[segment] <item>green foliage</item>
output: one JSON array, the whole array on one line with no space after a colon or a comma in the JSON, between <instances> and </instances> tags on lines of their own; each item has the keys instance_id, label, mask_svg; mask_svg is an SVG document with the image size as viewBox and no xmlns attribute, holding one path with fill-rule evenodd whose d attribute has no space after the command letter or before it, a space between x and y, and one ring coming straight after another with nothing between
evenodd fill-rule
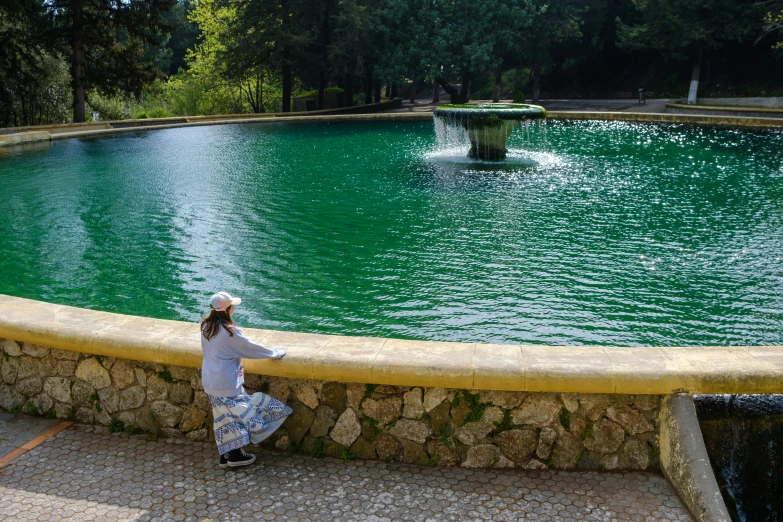
<instances>
[{"instance_id":1,"label":"green foliage","mask_svg":"<svg viewBox=\"0 0 783 522\"><path fill-rule=\"evenodd\" d=\"M493 435L497 435L503 432L515 428L511 418L511 414L510 410L504 410L504 416L500 423L496 423L496 426L492 433Z\"/></svg>"},{"instance_id":2,"label":"green foliage","mask_svg":"<svg viewBox=\"0 0 783 522\"><path fill-rule=\"evenodd\" d=\"M593 432L595 423L596 422L590 419L586 419L586 427L584 432L582 433L581 437L584 441L584 439L593 438Z\"/></svg>"},{"instance_id":3,"label":"green foliage","mask_svg":"<svg viewBox=\"0 0 783 522\"><path fill-rule=\"evenodd\" d=\"M140 432L141 431L140 427L134 424L125 424L124 428L124 432L129 435L133 435Z\"/></svg>"},{"instance_id":4,"label":"green foliage","mask_svg":"<svg viewBox=\"0 0 783 522\"><path fill-rule=\"evenodd\" d=\"M356 456L355 454L350 447L344 447L341 451L339 456L342 460L347 461L355 460Z\"/></svg>"},{"instance_id":5,"label":"green foliage","mask_svg":"<svg viewBox=\"0 0 783 522\"><path fill-rule=\"evenodd\" d=\"M648 448L649 457L650 461L654 463L658 462L660 455L660 451L657 447L650 445Z\"/></svg>"},{"instance_id":6,"label":"green foliage","mask_svg":"<svg viewBox=\"0 0 783 522\"><path fill-rule=\"evenodd\" d=\"M92 402L94 407L95 411L99 413L103 410L102 409L100 402L97 392L93 392L88 398L88 400Z\"/></svg>"},{"instance_id":7,"label":"green foliage","mask_svg":"<svg viewBox=\"0 0 783 522\"><path fill-rule=\"evenodd\" d=\"M378 384L365 384L365 392L359 403L359 409L362 409L363 404L364 400L371 397L375 391L379 386Z\"/></svg>"},{"instance_id":8,"label":"green foliage","mask_svg":"<svg viewBox=\"0 0 783 522\"><path fill-rule=\"evenodd\" d=\"M570 432L571 428L571 413L564 407L560 410L559 419L560 423L566 432Z\"/></svg>"},{"instance_id":9,"label":"green foliage","mask_svg":"<svg viewBox=\"0 0 783 522\"><path fill-rule=\"evenodd\" d=\"M28 400L24 405L22 409L22 411L31 415L41 415L41 413L38 408L34 405L32 401Z\"/></svg>"},{"instance_id":10,"label":"green foliage","mask_svg":"<svg viewBox=\"0 0 783 522\"><path fill-rule=\"evenodd\" d=\"M66 410L65 420L71 420L75 419L76 415L76 408L72 406Z\"/></svg>"},{"instance_id":11,"label":"green foliage","mask_svg":"<svg viewBox=\"0 0 783 522\"><path fill-rule=\"evenodd\" d=\"M475 422L481 419L486 409L486 405L480 402L480 396L477 394L472 394L466 390L462 390L462 397L470 407L470 412L466 418L466 422Z\"/></svg>"},{"instance_id":12,"label":"green foliage","mask_svg":"<svg viewBox=\"0 0 783 522\"><path fill-rule=\"evenodd\" d=\"M22 411L22 407L21 405L17 405L9 410L9 413L13 415L15 415L21 412Z\"/></svg>"},{"instance_id":13,"label":"green foliage","mask_svg":"<svg viewBox=\"0 0 783 522\"><path fill-rule=\"evenodd\" d=\"M439 432L439 438L443 444L450 447L452 444L451 437L452 431L452 427L451 423L447 422L440 427Z\"/></svg>"},{"instance_id":14,"label":"green foliage","mask_svg":"<svg viewBox=\"0 0 783 522\"><path fill-rule=\"evenodd\" d=\"M294 454L298 454L302 452L302 444L301 442L297 443L293 441L289 441L288 451Z\"/></svg>"},{"instance_id":15,"label":"green foliage","mask_svg":"<svg viewBox=\"0 0 783 522\"><path fill-rule=\"evenodd\" d=\"M439 457L437 456L428 456L427 459L428 465L435 467L439 461Z\"/></svg>"},{"instance_id":16,"label":"green foliage","mask_svg":"<svg viewBox=\"0 0 783 522\"><path fill-rule=\"evenodd\" d=\"M125 431L125 424L122 420L116 419L112 419L108 426L108 431L111 433L117 433Z\"/></svg>"},{"instance_id":17,"label":"green foliage","mask_svg":"<svg viewBox=\"0 0 783 522\"><path fill-rule=\"evenodd\" d=\"M106 121L121 120L127 118L123 97L119 95L111 96L101 95L99 92L95 91L88 96L87 103L87 111L89 115L94 111L98 112L101 121Z\"/></svg>"},{"instance_id":18,"label":"green foliage","mask_svg":"<svg viewBox=\"0 0 783 522\"><path fill-rule=\"evenodd\" d=\"M343 93L345 91L341 88L337 87L330 87L323 90L325 94L339 93ZM300 97L315 97L318 93L318 89L308 91L304 92L298 95Z\"/></svg>"},{"instance_id":19,"label":"green foliage","mask_svg":"<svg viewBox=\"0 0 783 522\"><path fill-rule=\"evenodd\" d=\"M514 91L513 98L513 103L525 103L526 99L524 93L520 90L516 90L518 91Z\"/></svg>"},{"instance_id":20,"label":"green foliage","mask_svg":"<svg viewBox=\"0 0 783 522\"><path fill-rule=\"evenodd\" d=\"M324 450L325 444L323 439L319 438L315 441L312 453L312 455L317 458L322 458L324 455Z\"/></svg>"},{"instance_id":21,"label":"green foliage","mask_svg":"<svg viewBox=\"0 0 783 522\"><path fill-rule=\"evenodd\" d=\"M158 372L157 376L165 382L168 383L173 383L174 381L173 377L169 370L167 366L164 366L163 370L159 372Z\"/></svg>"},{"instance_id":22,"label":"green foliage","mask_svg":"<svg viewBox=\"0 0 783 522\"><path fill-rule=\"evenodd\" d=\"M422 420L423 420L429 423L430 421L431 423L431 416L429 413L425 412L421 415Z\"/></svg>"},{"instance_id":23,"label":"green foliage","mask_svg":"<svg viewBox=\"0 0 783 522\"><path fill-rule=\"evenodd\" d=\"M377 420L369 417L366 417L365 421L370 425L370 432L367 438L368 442L374 442L377 438L377 437L381 430L379 429Z\"/></svg>"},{"instance_id":24,"label":"green foliage","mask_svg":"<svg viewBox=\"0 0 783 522\"><path fill-rule=\"evenodd\" d=\"M103 366L105 361L106 361L106 356L100 355L94 355L94 357L97 361L101 365Z\"/></svg>"}]
</instances>

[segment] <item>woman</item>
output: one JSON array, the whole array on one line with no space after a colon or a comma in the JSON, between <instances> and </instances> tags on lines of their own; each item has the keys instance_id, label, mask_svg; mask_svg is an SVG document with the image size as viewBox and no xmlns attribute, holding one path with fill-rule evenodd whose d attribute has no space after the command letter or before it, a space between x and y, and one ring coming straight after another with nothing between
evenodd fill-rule
<instances>
[{"instance_id":1,"label":"woman","mask_svg":"<svg viewBox=\"0 0 783 522\"><path fill-rule=\"evenodd\" d=\"M224 291L210 297L210 314L201 321L201 345L204 356L202 366L202 383L212 405L214 421L214 433L220 456L220 466L224 468L251 465L256 459L256 455L244 453L243 447L251 443L257 444L271 435L293 411L278 400L259 392L249 396L243 388L244 378L242 358L262 359L267 358L280 359L287 353L282 350L268 349L252 342L244 336L231 318L235 307L241 303L241 299L233 297Z\"/></svg>"}]
</instances>

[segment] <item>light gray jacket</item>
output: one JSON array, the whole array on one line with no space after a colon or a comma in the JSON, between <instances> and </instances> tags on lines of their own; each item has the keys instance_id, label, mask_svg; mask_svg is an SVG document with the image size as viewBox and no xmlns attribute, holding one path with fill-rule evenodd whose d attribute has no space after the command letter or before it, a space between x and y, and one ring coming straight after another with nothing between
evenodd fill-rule
<instances>
[{"instance_id":1,"label":"light gray jacket","mask_svg":"<svg viewBox=\"0 0 783 522\"><path fill-rule=\"evenodd\" d=\"M217 335L210 340L201 335L201 345L204 356L202 364L202 383L206 393L217 397L229 397L241 394L243 389L244 375L241 362L241 358L256 359L274 358L278 359L284 356L286 352L282 350L268 349L247 339L238 327L233 326L234 336L230 336L227 330L222 325Z\"/></svg>"}]
</instances>

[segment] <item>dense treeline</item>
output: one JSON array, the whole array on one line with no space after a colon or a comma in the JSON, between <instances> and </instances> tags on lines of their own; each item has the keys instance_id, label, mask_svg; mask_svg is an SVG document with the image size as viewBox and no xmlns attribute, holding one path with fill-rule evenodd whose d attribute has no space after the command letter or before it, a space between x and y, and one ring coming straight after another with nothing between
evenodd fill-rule
<instances>
[{"instance_id":1,"label":"dense treeline","mask_svg":"<svg viewBox=\"0 0 783 522\"><path fill-rule=\"evenodd\" d=\"M103 119L225 113L291 111L291 97L312 90L317 107L324 107L327 94L338 91L341 105L378 101L383 97L445 91L457 104L474 99L538 99L543 96L596 97L630 96L639 86L658 96L731 95L782 95L783 87L783 0L439 0L4 0L0 5L0 127L89 120L95 112Z\"/></svg>"}]
</instances>

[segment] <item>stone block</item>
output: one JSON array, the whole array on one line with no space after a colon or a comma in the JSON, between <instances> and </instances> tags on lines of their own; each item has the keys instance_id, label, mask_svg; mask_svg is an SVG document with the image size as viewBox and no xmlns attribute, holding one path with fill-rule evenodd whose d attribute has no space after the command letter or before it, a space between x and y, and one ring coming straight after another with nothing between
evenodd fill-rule
<instances>
[{"instance_id":1,"label":"stone block","mask_svg":"<svg viewBox=\"0 0 783 522\"><path fill-rule=\"evenodd\" d=\"M632 435L649 432L653 431L653 425L640 413L626 405L608 407L606 411L606 416L624 428L628 433Z\"/></svg>"},{"instance_id":2,"label":"stone block","mask_svg":"<svg viewBox=\"0 0 783 522\"><path fill-rule=\"evenodd\" d=\"M168 393L168 401L177 404L186 405L192 403L193 394L193 390L191 387L189 382L183 382L179 381L170 385Z\"/></svg>"},{"instance_id":3,"label":"stone block","mask_svg":"<svg viewBox=\"0 0 783 522\"><path fill-rule=\"evenodd\" d=\"M207 429L200 429L188 433L184 436L189 440L196 441L206 441L208 437L209 433Z\"/></svg>"},{"instance_id":4,"label":"stone block","mask_svg":"<svg viewBox=\"0 0 783 522\"><path fill-rule=\"evenodd\" d=\"M610 396L603 394L584 394L579 397L579 402L586 418L596 421L603 415L607 407L609 407L612 403L612 399Z\"/></svg>"},{"instance_id":5,"label":"stone block","mask_svg":"<svg viewBox=\"0 0 783 522\"><path fill-rule=\"evenodd\" d=\"M425 411L429 412L440 405L447 397L447 393L445 389L441 388L429 388L424 391L423 406Z\"/></svg>"},{"instance_id":6,"label":"stone block","mask_svg":"<svg viewBox=\"0 0 783 522\"><path fill-rule=\"evenodd\" d=\"M2 374L2 381L7 384L12 385L16 382L17 377L19 368L19 363L20 359L16 357L10 358L0 367L0 374Z\"/></svg>"},{"instance_id":7,"label":"stone block","mask_svg":"<svg viewBox=\"0 0 783 522\"><path fill-rule=\"evenodd\" d=\"M426 445L427 451L435 464L439 466L457 466L460 462L459 455L453 446L446 446L441 440L436 439L432 440L429 440Z\"/></svg>"},{"instance_id":8,"label":"stone block","mask_svg":"<svg viewBox=\"0 0 783 522\"><path fill-rule=\"evenodd\" d=\"M208 396L205 392L201 391L196 391L194 394L193 405L205 411L211 411L211 404L209 400Z\"/></svg>"},{"instance_id":9,"label":"stone block","mask_svg":"<svg viewBox=\"0 0 783 522\"><path fill-rule=\"evenodd\" d=\"M315 409L319 406L319 402L317 392L311 381L298 382L294 387L294 393L296 398L311 409Z\"/></svg>"},{"instance_id":10,"label":"stone block","mask_svg":"<svg viewBox=\"0 0 783 522\"><path fill-rule=\"evenodd\" d=\"M41 364L40 366L41 370L41 374L38 376L45 377L55 376L58 374L57 363L58 361L52 357L45 357L40 360Z\"/></svg>"},{"instance_id":11,"label":"stone block","mask_svg":"<svg viewBox=\"0 0 783 522\"><path fill-rule=\"evenodd\" d=\"M147 400L151 402L156 401L164 401L168 396L168 387L166 382L156 375L152 375L147 378Z\"/></svg>"},{"instance_id":12,"label":"stone block","mask_svg":"<svg viewBox=\"0 0 783 522\"><path fill-rule=\"evenodd\" d=\"M430 462L427 454L424 448L423 444L409 440L403 439L399 439L403 449L402 456L402 461L409 464L426 465Z\"/></svg>"},{"instance_id":13,"label":"stone block","mask_svg":"<svg viewBox=\"0 0 783 522\"><path fill-rule=\"evenodd\" d=\"M298 400L294 400L291 406L293 412L286 420L283 426L287 429L289 437L294 444L299 444L305 435L309 430L315 417L315 413L309 408Z\"/></svg>"},{"instance_id":14,"label":"stone block","mask_svg":"<svg viewBox=\"0 0 783 522\"><path fill-rule=\"evenodd\" d=\"M143 406L136 410L133 415L133 423L140 427L143 431L154 434L157 434L161 427L161 426L156 417L152 412L150 406Z\"/></svg>"},{"instance_id":15,"label":"stone block","mask_svg":"<svg viewBox=\"0 0 783 522\"><path fill-rule=\"evenodd\" d=\"M498 461L501 454L500 448L491 444L481 444L468 449L466 459L462 463L462 467L469 468L492 468Z\"/></svg>"},{"instance_id":16,"label":"stone block","mask_svg":"<svg viewBox=\"0 0 783 522\"><path fill-rule=\"evenodd\" d=\"M99 412L96 408L94 411L94 422L98 423L104 426L107 426L111 423L112 419L108 413L105 408L101 408Z\"/></svg>"},{"instance_id":17,"label":"stone block","mask_svg":"<svg viewBox=\"0 0 783 522\"><path fill-rule=\"evenodd\" d=\"M122 390L132 385L135 380L134 368L126 361L120 360L115 363L112 367L110 373L115 385L118 390Z\"/></svg>"},{"instance_id":18,"label":"stone block","mask_svg":"<svg viewBox=\"0 0 783 522\"><path fill-rule=\"evenodd\" d=\"M18 381L15 387L18 392L28 397L31 397L40 393L43 389L43 380L39 377L30 377Z\"/></svg>"},{"instance_id":19,"label":"stone block","mask_svg":"<svg viewBox=\"0 0 783 522\"><path fill-rule=\"evenodd\" d=\"M540 433L538 443L536 449L536 456L540 459L548 459L551 453L553 445L557 439L557 432L550 428L543 428Z\"/></svg>"},{"instance_id":20,"label":"stone block","mask_svg":"<svg viewBox=\"0 0 783 522\"><path fill-rule=\"evenodd\" d=\"M423 393L421 388L416 387L407 392L404 393L403 398L403 409L402 416L411 419L420 419L423 413L425 412L422 399Z\"/></svg>"},{"instance_id":21,"label":"stone block","mask_svg":"<svg viewBox=\"0 0 783 522\"><path fill-rule=\"evenodd\" d=\"M401 397L394 396L378 400L370 398L364 400L362 410L365 416L369 417L378 421L379 426L384 426L399 419L401 415L402 401Z\"/></svg>"},{"instance_id":22,"label":"stone block","mask_svg":"<svg viewBox=\"0 0 783 522\"><path fill-rule=\"evenodd\" d=\"M583 450L582 440L577 436L566 433L558 438L554 446L551 457L552 466L557 469L575 469Z\"/></svg>"},{"instance_id":23,"label":"stone block","mask_svg":"<svg viewBox=\"0 0 783 522\"><path fill-rule=\"evenodd\" d=\"M56 364L56 375L63 377L70 377L74 375L77 363L75 361L65 360L58 360Z\"/></svg>"},{"instance_id":24,"label":"stone block","mask_svg":"<svg viewBox=\"0 0 783 522\"><path fill-rule=\"evenodd\" d=\"M459 403L455 406L452 406L450 412L452 421L455 427L459 427L463 425L470 414L472 409L470 405L464 400L460 397Z\"/></svg>"},{"instance_id":25,"label":"stone block","mask_svg":"<svg viewBox=\"0 0 783 522\"><path fill-rule=\"evenodd\" d=\"M80 423L85 424L94 424L94 411L92 407L82 407L77 409L75 416L75 420Z\"/></svg>"},{"instance_id":26,"label":"stone block","mask_svg":"<svg viewBox=\"0 0 783 522\"><path fill-rule=\"evenodd\" d=\"M120 406L120 395L117 389L113 386L109 386L98 391L98 396L101 406L108 414L112 414L118 411Z\"/></svg>"},{"instance_id":27,"label":"stone block","mask_svg":"<svg viewBox=\"0 0 783 522\"><path fill-rule=\"evenodd\" d=\"M498 460L494 466L494 468L513 468L515 467L515 463L506 457L502 454L501 454Z\"/></svg>"},{"instance_id":28,"label":"stone block","mask_svg":"<svg viewBox=\"0 0 783 522\"><path fill-rule=\"evenodd\" d=\"M25 399L21 394L14 390L12 386L8 384L0 384L0 408L4 410L9 411L19 407L24 403Z\"/></svg>"},{"instance_id":29,"label":"stone block","mask_svg":"<svg viewBox=\"0 0 783 522\"><path fill-rule=\"evenodd\" d=\"M22 351L20 345L15 341L7 339L3 339L0 343L0 349L6 354L11 357L18 357L22 355Z\"/></svg>"},{"instance_id":30,"label":"stone block","mask_svg":"<svg viewBox=\"0 0 783 522\"><path fill-rule=\"evenodd\" d=\"M359 422L355 411L349 408L344 411L340 416L330 434L331 439L344 446L350 446L354 443L361 433L361 425Z\"/></svg>"},{"instance_id":31,"label":"stone block","mask_svg":"<svg viewBox=\"0 0 783 522\"><path fill-rule=\"evenodd\" d=\"M81 353L68 350L64 350L53 348L51 348L51 354L55 359L73 361L78 361L80 354Z\"/></svg>"},{"instance_id":32,"label":"stone block","mask_svg":"<svg viewBox=\"0 0 783 522\"><path fill-rule=\"evenodd\" d=\"M101 389L111 385L111 379L108 371L96 359L91 357L80 362L77 367L75 373L76 377L90 384L96 389Z\"/></svg>"},{"instance_id":33,"label":"stone block","mask_svg":"<svg viewBox=\"0 0 783 522\"><path fill-rule=\"evenodd\" d=\"M172 428L176 427L182 417L183 409L164 401L158 401L150 403L150 409L159 423L161 427L168 428Z\"/></svg>"},{"instance_id":34,"label":"stone block","mask_svg":"<svg viewBox=\"0 0 783 522\"><path fill-rule=\"evenodd\" d=\"M512 409L518 407L529 394L528 392L501 391L489 390L483 390L479 392L481 403L491 404L504 409Z\"/></svg>"},{"instance_id":35,"label":"stone block","mask_svg":"<svg viewBox=\"0 0 783 522\"><path fill-rule=\"evenodd\" d=\"M23 343L21 349L23 353L32 357L39 358L47 357L50 353L50 348L48 347L33 344L29 343Z\"/></svg>"},{"instance_id":36,"label":"stone block","mask_svg":"<svg viewBox=\"0 0 783 522\"><path fill-rule=\"evenodd\" d=\"M553 394L533 394L526 399L518 409L512 410L512 422L517 425L527 425L535 427L543 427L551 425L555 420L560 412L562 405L561 401Z\"/></svg>"},{"instance_id":37,"label":"stone block","mask_svg":"<svg viewBox=\"0 0 783 522\"><path fill-rule=\"evenodd\" d=\"M347 407L351 408L357 411L359 410L359 406L365 393L365 385L360 383L346 383L346 397Z\"/></svg>"},{"instance_id":38,"label":"stone block","mask_svg":"<svg viewBox=\"0 0 783 522\"><path fill-rule=\"evenodd\" d=\"M19 380L25 379L29 377L38 377L42 375L41 361L39 359L28 356L23 356L18 358L19 364L16 379Z\"/></svg>"},{"instance_id":39,"label":"stone block","mask_svg":"<svg viewBox=\"0 0 783 522\"><path fill-rule=\"evenodd\" d=\"M430 426L424 422L407 419L399 419L396 423L389 431L390 434L401 439L413 441L423 445L432 434L432 430Z\"/></svg>"},{"instance_id":40,"label":"stone block","mask_svg":"<svg viewBox=\"0 0 783 522\"><path fill-rule=\"evenodd\" d=\"M365 460L371 460L375 459L377 455L374 445L366 440L365 438L360 437L352 444L351 449L357 458Z\"/></svg>"},{"instance_id":41,"label":"stone block","mask_svg":"<svg viewBox=\"0 0 783 522\"><path fill-rule=\"evenodd\" d=\"M44 384L44 391L56 400L65 403L71 402L71 380L63 377L49 377Z\"/></svg>"},{"instance_id":42,"label":"stone block","mask_svg":"<svg viewBox=\"0 0 783 522\"><path fill-rule=\"evenodd\" d=\"M137 385L123 390L120 393L119 409L123 411L134 409L140 407L145 403L146 393L142 387Z\"/></svg>"},{"instance_id":43,"label":"stone block","mask_svg":"<svg viewBox=\"0 0 783 522\"><path fill-rule=\"evenodd\" d=\"M96 391L88 382L76 380L73 384L71 389L71 393L73 404L76 405L85 404L92 401L89 401L89 397Z\"/></svg>"},{"instance_id":44,"label":"stone block","mask_svg":"<svg viewBox=\"0 0 783 522\"><path fill-rule=\"evenodd\" d=\"M576 412L579 408L578 394L574 393L561 393L560 398L564 406L568 411L572 413Z\"/></svg>"},{"instance_id":45,"label":"stone block","mask_svg":"<svg viewBox=\"0 0 783 522\"><path fill-rule=\"evenodd\" d=\"M145 371L141 368L134 368L134 375L138 384L143 387L146 387L147 383L147 379Z\"/></svg>"},{"instance_id":46,"label":"stone block","mask_svg":"<svg viewBox=\"0 0 783 522\"><path fill-rule=\"evenodd\" d=\"M503 432L494 437L494 441L498 446L504 455L520 466L528 462L536 449L538 445L539 439L538 435L534 430L526 429L516 429Z\"/></svg>"},{"instance_id":47,"label":"stone block","mask_svg":"<svg viewBox=\"0 0 783 522\"><path fill-rule=\"evenodd\" d=\"M183 415L181 423L181 430L184 432L189 432L197 430L202 427L207 416L206 412L198 408L192 406L187 409Z\"/></svg>"},{"instance_id":48,"label":"stone block","mask_svg":"<svg viewBox=\"0 0 783 522\"><path fill-rule=\"evenodd\" d=\"M429 412L430 418L430 424L435 432L436 434L451 433L452 429L452 422L450 416L450 411L451 407L449 401L444 401Z\"/></svg>"},{"instance_id":49,"label":"stone block","mask_svg":"<svg viewBox=\"0 0 783 522\"><path fill-rule=\"evenodd\" d=\"M49 412L54 407L54 402L50 396L45 393L41 393L31 399L31 403L36 410L40 414L45 414Z\"/></svg>"},{"instance_id":50,"label":"stone block","mask_svg":"<svg viewBox=\"0 0 783 522\"><path fill-rule=\"evenodd\" d=\"M169 371L173 379L190 383L193 376L199 373L199 370L194 368L179 366L169 366Z\"/></svg>"},{"instance_id":51,"label":"stone block","mask_svg":"<svg viewBox=\"0 0 783 522\"><path fill-rule=\"evenodd\" d=\"M398 460L398 456L401 448L401 445L397 439L387 433L380 433L375 442L375 447L379 460L388 461Z\"/></svg>"},{"instance_id":52,"label":"stone block","mask_svg":"<svg viewBox=\"0 0 783 522\"><path fill-rule=\"evenodd\" d=\"M624 440L625 433L622 427L606 418L602 418L593 428L592 436L584 439L584 447L593 452L601 454L612 453L618 449Z\"/></svg>"},{"instance_id":53,"label":"stone block","mask_svg":"<svg viewBox=\"0 0 783 522\"><path fill-rule=\"evenodd\" d=\"M330 408L335 412L341 412L345 410L346 406L347 397L345 384L334 382L326 382L321 389L321 404Z\"/></svg>"},{"instance_id":54,"label":"stone block","mask_svg":"<svg viewBox=\"0 0 783 522\"><path fill-rule=\"evenodd\" d=\"M337 415L335 411L329 406L322 405L317 408L314 420L310 428L310 435L317 438L326 436L328 433L330 428L335 425Z\"/></svg>"},{"instance_id":55,"label":"stone block","mask_svg":"<svg viewBox=\"0 0 783 522\"><path fill-rule=\"evenodd\" d=\"M620 453L620 465L622 469L631 470L646 470L650 464L650 448L646 442L635 439L629 439L624 443Z\"/></svg>"}]
</instances>

